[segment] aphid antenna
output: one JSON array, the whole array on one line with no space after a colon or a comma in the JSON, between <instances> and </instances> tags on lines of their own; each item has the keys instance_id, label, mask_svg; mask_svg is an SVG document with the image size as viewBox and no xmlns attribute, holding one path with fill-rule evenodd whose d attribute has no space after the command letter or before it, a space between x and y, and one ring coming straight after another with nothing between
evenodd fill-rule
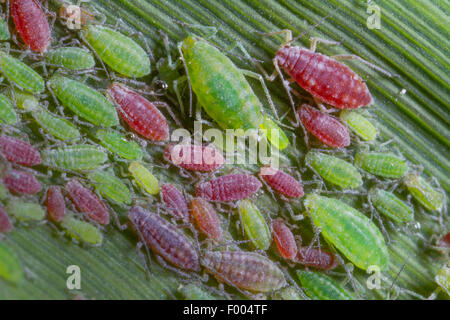
<instances>
[{"instance_id":1,"label":"aphid antenna","mask_svg":"<svg viewBox=\"0 0 450 320\"><path fill-rule=\"evenodd\" d=\"M184 67L189 89L189 117L192 117L193 103L193 98L192 87L188 70L184 56L182 50L182 42L180 42L177 46L179 54L180 54L180 58ZM184 112L184 107L183 109L183 114Z\"/></svg>"},{"instance_id":2,"label":"aphid antenna","mask_svg":"<svg viewBox=\"0 0 450 320\"><path fill-rule=\"evenodd\" d=\"M399 278L401 273L405 270L407 264L411 256L412 252L409 252L404 261L404 262L394 278L389 288L388 289L388 296L389 294L389 293L394 287Z\"/></svg>"}]
</instances>

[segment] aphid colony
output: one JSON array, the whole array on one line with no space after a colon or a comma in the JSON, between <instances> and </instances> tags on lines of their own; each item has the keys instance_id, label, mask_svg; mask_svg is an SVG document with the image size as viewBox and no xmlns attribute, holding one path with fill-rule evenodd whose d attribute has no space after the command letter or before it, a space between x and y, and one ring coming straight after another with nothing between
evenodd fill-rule
<instances>
[{"instance_id":1,"label":"aphid colony","mask_svg":"<svg viewBox=\"0 0 450 320\"><path fill-rule=\"evenodd\" d=\"M225 158L213 146L169 144L170 125L158 107L164 102L145 99L145 90L131 88L140 83L135 79L151 74L151 63L147 52L129 36L85 16L82 27L77 35L85 46L76 40L72 46L52 47L51 29L41 5L36 0L10 0L11 15L21 48L38 53L39 65L49 74L46 80L31 67L4 50L0 50L0 71L9 82L10 88L0 96L0 120L3 124L0 139L0 201L0 233L6 234L22 224L42 221L46 217L79 244L100 246L103 240L102 230L110 224L115 205L127 209L129 225L139 237L140 244L154 252L162 264L188 275L203 271L246 294L260 293L271 294L273 298L296 299L306 296L312 299L355 299L354 295L331 277L321 272L339 267L341 255L355 266L364 270L374 265L383 270L388 269L389 255L385 238L378 225L366 215L340 200L321 193L322 189L306 194L299 174L295 177L282 168L263 166L256 173L244 172L217 175L225 167ZM360 189L366 178L377 183L364 198L373 210L396 223L406 224L414 221L413 205L405 202L395 190L385 191L383 185L401 181L417 203L430 211L445 210L445 196L441 190L416 173L400 155L378 150L359 150L352 161L338 156L331 150L348 146L355 141L374 143L378 130L363 112L351 110L370 105L373 99L364 81L350 68L334 59L315 52L317 38L310 50L284 45L276 53L274 64L281 77L280 67L314 98L319 109L303 102L293 115L304 129L305 142L310 134L326 149L308 150L303 163L323 185L342 194ZM240 70L224 53L203 39L190 34L179 46L180 58L185 64L190 86L195 94L199 105L221 129L271 129L277 131L279 139L266 138L281 151L291 143L281 127L276 109L265 86L265 92L275 117L265 114L260 101L244 76L256 77L264 85L263 77L251 71ZM278 201L302 203L314 226L335 251L312 245L304 245L289 219L267 214L268 208L259 208L257 198L264 190L263 185ZM152 171L146 144L162 147L160 155L169 165L179 168L184 178L197 174L193 195L180 186L161 182ZM4 241L0 238L0 278L19 284L25 277L21 261ZM97 71L116 78L103 93L80 80L80 72L95 77ZM237 215L243 239L231 239L222 212ZM206 291L192 283L179 288L186 297L214 298ZM33 145L27 125L21 118L31 118L40 135L52 143ZM53 109L37 95L48 92L58 106ZM299 283L288 277L288 266L303 265L296 272ZM323 103L341 110L338 118L324 111ZM59 184L49 185L42 171L55 175ZM2 40L10 40L9 28L3 25ZM98 61L104 67L98 71L95 67ZM442 284L444 270L437 275ZM44 198L45 208L39 204L39 198ZM273 258L273 253L282 258L281 262ZM61 18L66 19L64 7Z\"/></svg>"}]
</instances>

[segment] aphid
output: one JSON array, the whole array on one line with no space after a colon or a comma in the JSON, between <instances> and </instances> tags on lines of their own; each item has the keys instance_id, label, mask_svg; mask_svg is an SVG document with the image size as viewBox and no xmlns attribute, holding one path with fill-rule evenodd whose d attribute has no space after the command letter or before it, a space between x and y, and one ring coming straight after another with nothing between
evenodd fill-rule
<instances>
[{"instance_id":1,"label":"aphid","mask_svg":"<svg viewBox=\"0 0 450 320\"><path fill-rule=\"evenodd\" d=\"M350 163L336 157L323 153L312 151L310 151L305 158L306 165L311 166L323 179L332 184L339 186L344 189L351 188L359 188L363 183L362 178L356 167L355 167Z\"/></svg>"},{"instance_id":2,"label":"aphid","mask_svg":"<svg viewBox=\"0 0 450 320\"><path fill-rule=\"evenodd\" d=\"M168 184L163 184L161 187L161 194L162 198L167 206L175 217L182 219L188 219L189 217L188 205L183 195L175 186Z\"/></svg>"},{"instance_id":3,"label":"aphid","mask_svg":"<svg viewBox=\"0 0 450 320\"><path fill-rule=\"evenodd\" d=\"M200 268L198 255L192 243L178 228L171 224L166 220L153 213L147 211L141 207L135 205L129 212L128 217L134 227L142 237L142 241L156 253L172 264L182 269L188 270L199 271Z\"/></svg>"},{"instance_id":4,"label":"aphid","mask_svg":"<svg viewBox=\"0 0 450 320\"><path fill-rule=\"evenodd\" d=\"M230 174L218 177L206 182L203 182L196 185L196 195L211 201L219 201L223 202L234 201L244 199L249 197L258 191L262 185L258 179L250 175L237 173L239 174Z\"/></svg>"},{"instance_id":5,"label":"aphid","mask_svg":"<svg viewBox=\"0 0 450 320\"><path fill-rule=\"evenodd\" d=\"M214 148L207 146L191 144L186 145L180 144L168 144L165 149L164 154L164 159L174 164L187 170L195 171L208 172L214 171L222 167L225 161L221 153Z\"/></svg>"},{"instance_id":6,"label":"aphid","mask_svg":"<svg viewBox=\"0 0 450 320\"><path fill-rule=\"evenodd\" d=\"M345 122L350 129L362 139L365 141L371 141L375 139L377 135L377 130L375 126L365 117L360 113L356 111L343 110L340 114L340 118Z\"/></svg>"},{"instance_id":7,"label":"aphid","mask_svg":"<svg viewBox=\"0 0 450 320\"><path fill-rule=\"evenodd\" d=\"M29 221L42 221L45 217L45 212L43 208L39 204L31 202L24 202L18 199L11 199L6 206L6 210L9 215L12 216L18 220L26 222Z\"/></svg>"},{"instance_id":8,"label":"aphid","mask_svg":"<svg viewBox=\"0 0 450 320\"><path fill-rule=\"evenodd\" d=\"M370 266L376 265L382 270L387 267L388 259L388 250L384 239L378 227L368 218L360 212L341 201L331 198L320 196L316 194L309 194L304 203L311 216L315 226L321 229L321 232L325 239L330 242L352 262L358 267L365 270Z\"/></svg>"},{"instance_id":9,"label":"aphid","mask_svg":"<svg viewBox=\"0 0 450 320\"><path fill-rule=\"evenodd\" d=\"M286 259L292 260L296 257L298 249L297 247L297 243L291 230L286 225L283 220L279 218L272 221L273 239L275 243L279 253Z\"/></svg>"},{"instance_id":10,"label":"aphid","mask_svg":"<svg viewBox=\"0 0 450 320\"><path fill-rule=\"evenodd\" d=\"M22 140L10 136L2 135L0 137L0 153L9 161L18 164L26 166L33 166L41 164L42 160L39 151L30 144Z\"/></svg>"},{"instance_id":11,"label":"aphid","mask_svg":"<svg viewBox=\"0 0 450 320\"><path fill-rule=\"evenodd\" d=\"M404 176L408 170L408 166L404 160L398 156L391 153L363 152L358 152L355 156L354 164L364 170L374 175L383 177L388 178L400 178Z\"/></svg>"},{"instance_id":12,"label":"aphid","mask_svg":"<svg viewBox=\"0 0 450 320\"><path fill-rule=\"evenodd\" d=\"M267 137L268 141L279 150L285 149L290 143L288 138L285 133L268 115L263 116L263 121L260 125L260 128L264 133Z\"/></svg>"},{"instance_id":13,"label":"aphid","mask_svg":"<svg viewBox=\"0 0 450 320\"><path fill-rule=\"evenodd\" d=\"M55 222L60 222L64 218L66 209L65 200L60 187L56 186L49 186L47 193L46 202L47 210L49 217Z\"/></svg>"},{"instance_id":14,"label":"aphid","mask_svg":"<svg viewBox=\"0 0 450 320\"><path fill-rule=\"evenodd\" d=\"M82 48L76 47L62 47L50 51L45 55L46 59L49 63L54 65L63 67L75 71L79 70L92 69L95 65L95 61L92 53L88 50Z\"/></svg>"},{"instance_id":15,"label":"aphid","mask_svg":"<svg viewBox=\"0 0 450 320\"><path fill-rule=\"evenodd\" d=\"M406 176L404 180L405 185L407 186L408 190L416 200L426 208L426 209L434 211L434 210L438 211L441 210L444 204L445 198L444 194L438 190L432 187L425 179L420 176L411 173Z\"/></svg>"},{"instance_id":16,"label":"aphid","mask_svg":"<svg viewBox=\"0 0 450 320\"><path fill-rule=\"evenodd\" d=\"M119 83L113 83L107 91L109 95L117 104L117 111L122 119L128 124L130 128L147 139L154 141L166 141L169 137L169 127L166 119L162 113L149 101L137 93L125 86Z\"/></svg>"},{"instance_id":17,"label":"aphid","mask_svg":"<svg viewBox=\"0 0 450 320\"><path fill-rule=\"evenodd\" d=\"M0 233L7 233L12 230L12 225L8 215L7 214L5 210L1 205L0 208Z\"/></svg>"},{"instance_id":18,"label":"aphid","mask_svg":"<svg viewBox=\"0 0 450 320\"><path fill-rule=\"evenodd\" d=\"M5 95L1 94L0 95L0 123L4 123L8 125L14 125L17 123L18 119L16 111L10 99L8 99Z\"/></svg>"},{"instance_id":19,"label":"aphid","mask_svg":"<svg viewBox=\"0 0 450 320\"><path fill-rule=\"evenodd\" d=\"M270 167L263 167L260 171L260 175L269 185L273 189L287 197L294 198L298 198L304 196L303 188L302 184L294 178L288 174L274 168Z\"/></svg>"},{"instance_id":20,"label":"aphid","mask_svg":"<svg viewBox=\"0 0 450 320\"><path fill-rule=\"evenodd\" d=\"M212 295L208 292L206 291L202 288L193 283L189 283L185 285L181 285L178 289L181 293L184 296L185 300L217 300L218 298Z\"/></svg>"},{"instance_id":21,"label":"aphid","mask_svg":"<svg viewBox=\"0 0 450 320\"><path fill-rule=\"evenodd\" d=\"M100 246L103 240L103 236L100 230L91 224L87 222L80 220L76 218L71 215L66 215L62 220L60 225L66 232L70 237L75 239L75 240L95 246Z\"/></svg>"},{"instance_id":22,"label":"aphid","mask_svg":"<svg viewBox=\"0 0 450 320\"><path fill-rule=\"evenodd\" d=\"M11 36L10 33L7 21L1 18L0 19L0 41L2 41L9 40Z\"/></svg>"},{"instance_id":23,"label":"aphid","mask_svg":"<svg viewBox=\"0 0 450 320\"><path fill-rule=\"evenodd\" d=\"M104 171L94 171L90 173L89 172L88 177L95 187L97 189L104 195L117 202L118 203L123 203L127 204L131 203L131 195L130 191L124 183L118 178L114 175Z\"/></svg>"},{"instance_id":24,"label":"aphid","mask_svg":"<svg viewBox=\"0 0 450 320\"><path fill-rule=\"evenodd\" d=\"M378 188L375 188L370 191L368 196L370 201L380 213L398 222L410 222L414 220L414 216L412 208L406 204L392 193Z\"/></svg>"},{"instance_id":25,"label":"aphid","mask_svg":"<svg viewBox=\"0 0 450 320\"><path fill-rule=\"evenodd\" d=\"M316 300L353 300L356 298L336 281L325 274L313 272L309 271L297 270L297 275L305 292L311 299Z\"/></svg>"},{"instance_id":26,"label":"aphid","mask_svg":"<svg viewBox=\"0 0 450 320\"><path fill-rule=\"evenodd\" d=\"M339 121L335 118L327 114L313 108L307 104L303 104L297 111L306 130L318 138L320 141L329 146L335 148L347 147L350 143L350 137L347 128Z\"/></svg>"},{"instance_id":27,"label":"aphid","mask_svg":"<svg viewBox=\"0 0 450 320\"><path fill-rule=\"evenodd\" d=\"M70 18L71 20L72 18L71 27L72 27L76 28L77 24L78 21L72 21L79 19L80 25L77 29L79 29L81 26L86 24L95 20L95 15L83 8L79 7L75 8L72 4L65 4L63 3L60 8L58 14L58 15L61 19L66 20L63 22L68 23Z\"/></svg>"},{"instance_id":28,"label":"aphid","mask_svg":"<svg viewBox=\"0 0 450 320\"><path fill-rule=\"evenodd\" d=\"M17 256L12 249L7 246L3 241L0 241L0 277L12 283L17 285L23 282L25 276L24 269Z\"/></svg>"},{"instance_id":29,"label":"aphid","mask_svg":"<svg viewBox=\"0 0 450 320\"><path fill-rule=\"evenodd\" d=\"M4 184L0 182L0 200L6 200L9 196L9 192L5 185Z\"/></svg>"},{"instance_id":30,"label":"aphid","mask_svg":"<svg viewBox=\"0 0 450 320\"><path fill-rule=\"evenodd\" d=\"M128 141L125 136L121 133L117 131L109 129L98 129L95 135L102 145L110 151L126 159L131 160L141 160L143 156L143 152L141 147L137 143L133 141Z\"/></svg>"},{"instance_id":31,"label":"aphid","mask_svg":"<svg viewBox=\"0 0 450 320\"><path fill-rule=\"evenodd\" d=\"M266 221L264 217L256 206L249 200L241 200L238 206L239 210L240 218L247 236L257 249L264 250L268 250L271 244L272 237L269 228Z\"/></svg>"},{"instance_id":32,"label":"aphid","mask_svg":"<svg viewBox=\"0 0 450 320\"><path fill-rule=\"evenodd\" d=\"M4 185L10 190L8 191L18 194L34 194L40 191L42 187L41 183L36 179L34 175L26 171L22 171L13 169L10 169L6 174L2 180Z\"/></svg>"},{"instance_id":33,"label":"aphid","mask_svg":"<svg viewBox=\"0 0 450 320\"><path fill-rule=\"evenodd\" d=\"M61 102L63 106L68 108L77 115L95 125L106 127L118 125L119 123L117 114L113 104L100 93L88 86L78 81L67 78L57 74L54 74L47 83L48 87L53 91L55 95Z\"/></svg>"},{"instance_id":34,"label":"aphid","mask_svg":"<svg viewBox=\"0 0 450 320\"><path fill-rule=\"evenodd\" d=\"M282 288L274 292L272 296L272 300L304 300L300 295L295 287L291 286L287 286L289 287Z\"/></svg>"},{"instance_id":35,"label":"aphid","mask_svg":"<svg viewBox=\"0 0 450 320\"><path fill-rule=\"evenodd\" d=\"M295 258L295 262L296 262L309 267L313 267L317 269L326 270L330 270L335 268L339 264L334 254L325 250L307 247L300 247L297 254Z\"/></svg>"},{"instance_id":36,"label":"aphid","mask_svg":"<svg viewBox=\"0 0 450 320\"><path fill-rule=\"evenodd\" d=\"M450 263L446 265L442 266L438 271L435 277L435 279L436 283L440 286L450 295Z\"/></svg>"},{"instance_id":37,"label":"aphid","mask_svg":"<svg viewBox=\"0 0 450 320\"><path fill-rule=\"evenodd\" d=\"M211 204L207 201L201 198L194 198L191 203L191 209L192 215L198 227L208 238L212 239L217 242L222 242L223 234L219 218L215 210Z\"/></svg>"},{"instance_id":38,"label":"aphid","mask_svg":"<svg viewBox=\"0 0 450 320\"><path fill-rule=\"evenodd\" d=\"M128 168L130 172L134 178L138 186L142 188L147 192L152 195L158 194L159 190L159 184L157 178L145 167L138 161L134 161L130 163Z\"/></svg>"},{"instance_id":39,"label":"aphid","mask_svg":"<svg viewBox=\"0 0 450 320\"><path fill-rule=\"evenodd\" d=\"M437 244L438 247L450 248L450 232L449 232L439 240Z\"/></svg>"},{"instance_id":40,"label":"aphid","mask_svg":"<svg viewBox=\"0 0 450 320\"><path fill-rule=\"evenodd\" d=\"M97 168L102 164L107 161L107 154L97 147L90 145L85 145L81 144L79 145L67 146L54 149L47 149L42 152L43 164L47 166L60 168L68 170L91 170Z\"/></svg>"},{"instance_id":41,"label":"aphid","mask_svg":"<svg viewBox=\"0 0 450 320\"><path fill-rule=\"evenodd\" d=\"M286 283L285 278L283 273L274 262L263 256L256 253L241 251L204 251L200 261L201 265L210 273L212 274L220 281L236 287L254 292L269 292L282 288Z\"/></svg>"},{"instance_id":42,"label":"aphid","mask_svg":"<svg viewBox=\"0 0 450 320\"><path fill-rule=\"evenodd\" d=\"M75 179L71 179L66 185L65 188L67 192L69 197L75 205L79 211L86 214L93 220L103 225L109 224L110 218L109 213L107 208L101 199L94 193L85 187Z\"/></svg>"},{"instance_id":43,"label":"aphid","mask_svg":"<svg viewBox=\"0 0 450 320\"><path fill-rule=\"evenodd\" d=\"M45 52L51 41L51 31L45 14L37 0L10 0L10 8L12 17L17 31L27 47L34 51L41 53Z\"/></svg>"}]
</instances>

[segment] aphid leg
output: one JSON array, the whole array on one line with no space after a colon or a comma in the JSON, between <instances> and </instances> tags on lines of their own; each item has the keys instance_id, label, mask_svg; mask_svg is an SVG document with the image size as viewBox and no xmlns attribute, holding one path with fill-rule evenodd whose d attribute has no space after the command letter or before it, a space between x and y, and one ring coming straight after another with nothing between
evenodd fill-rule
<instances>
[{"instance_id":1,"label":"aphid leg","mask_svg":"<svg viewBox=\"0 0 450 320\"><path fill-rule=\"evenodd\" d=\"M191 83L190 78L187 67L181 47L182 45L181 41L177 46L180 56L180 58L182 62L184 67L187 80L189 89L189 117L193 117L192 116L193 96ZM183 113L184 111L184 105L183 107Z\"/></svg>"},{"instance_id":2,"label":"aphid leg","mask_svg":"<svg viewBox=\"0 0 450 320\"><path fill-rule=\"evenodd\" d=\"M176 124L180 127L182 127L182 124L180 120L176 116L169 105L167 103L160 101L152 101L152 103L156 106L160 106L165 108L168 112Z\"/></svg>"},{"instance_id":3,"label":"aphid leg","mask_svg":"<svg viewBox=\"0 0 450 320\"><path fill-rule=\"evenodd\" d=\"M397 74L393 74L371 63L356 55L350 54L341 54L339 55L335 55L330 57L337 60L357 60L362 63L375 70L389 77L399 77L399 75Z\"/></svg>"},{"instance_id":4,"label":"aphid leg","mask_svg":"<svg viewBox=\"0 0 450 320\"><path fill-rule=\"evenodd\" d=\"M301 214L296 214L289 203L286 203L284 204L289 213L291 218L295 221L300 221L304 219L304 215L300 213Z\"/></svg>"},{"instance_id":5,"label":"aphid leg","mask_svg":"<svg viewBox=\"0 0 450 320\"><path fill-rule=\"evenodd\" d=\"M88 48L93 52L97 59L100 63L108 79L111 81L111 78L109 73L105 65L102 60L98 54L95 50L84 37L83 37L80 32L80 35L79 35L81 39Z\"/></svg>"},{"instance_id":6,"label":"aphid leg","mask_svg":"<svg viewBox=\"0 0 450 320\"><path fill-rule=\"evenodd\" d=\"M313 37L309 40L311 40L310 49L313 53L314 52L316 51L317 43L322 43L330 45L340 45L341 43L341 42L330 40L320 38L316 37Z\"/></svg>"}]
</instances>

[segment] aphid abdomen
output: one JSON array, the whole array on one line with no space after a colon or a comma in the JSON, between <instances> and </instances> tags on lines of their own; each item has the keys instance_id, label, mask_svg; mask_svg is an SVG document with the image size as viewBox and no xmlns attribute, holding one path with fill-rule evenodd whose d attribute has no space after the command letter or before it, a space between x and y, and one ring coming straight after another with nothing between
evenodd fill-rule
<instances>
[{"instance_id":1,"label":"aphid abdomen","mask_svg":"<svg viewBox=\"0 0 450 320\"><path fill-rule=\"evenodd\" d=\"M104 195L118 203L123 203L128 204L132 202L131 194L129 190L125 184L118 178L114 175L107 172L101 171L94 171L90 173L89 172L88 177L96 188Z\"/></svg>"},{"instance_id":2,"label":"aphid abdomen","mask_svg":"<svg viewBox=\"0 0 450 320\"><path fill-rule=\"evenodd\" d=\"M408 170L408 166L405 161L401 158L393 154L389 153L365 152L360 152L355 155L354 164L364 170L372 174L383 177L396 179L404 176Z\"/></svg>"},{"instance_id":3,"label":"aphid abdomen","mask_svg":"<svg viewBox=\"0 0 450 320\"><path fill-rule=\"evenodd\" d=\"M147 192L152 195L156 195L159 191L159 183L156 177L145 167L141 163L137 161L130 162L130 164L128 169L133 176L138 186L142 188Z\"/></svg>"},{"instance_id":4,"label":"aphid abdomen","mask_svg":"<svg viewBox=\"0 0 450 320\"><path fill-rule=\"evenodd\" d=\"M297 275L305 292L311 299L316 300L354 300L355 298L341 285L336 281L328 276L324 274L315 272L307 271L303 271L298 270Z\"/></svg>"},{"instance_id":5,"label":"aphid abdomen","mask_svg":"<svg viewBox=\"0 0 450 320\"><path fill-rule=\"evenodd\" d=\"M271 244L271 240L272 240L268 225L264 217L259 210L256 205L249 200L246 199L239 202L239 212L240 218L244 228L245 233L249 239L257 249L264 250L268 250Z\"/></svg>"},{"instance_id":6,"label":"aphid abdomen","mask_svg":"<svg viewBox=\"0 0 450 320\"><path fill-rule=\"evenodd\" d=\"M212 239L217 242L221 241L223 237L223 234L219 218L215 210L211 204L205 200L201 198L194 198L191 203L192 214L199 228L207 237Z\"/></svg>"},{"instance_id":7,"label":"aphid abdomen","mask_svg":"<svg viewBox=\"0 0 450 320\"><path fill-rule=\"evenodd\" d=\"M16 111L10 99L8 99L5 95L1 94L0 95L0 123L4 123L10 125L14 125L17 123L18 119Z\"/></svg>"},{"instance_id":8,"label":"aphid abdomen","mask_svg":"<svg viewBox=\"0 0 450 320\"><path fill-rule=\"evenodd\" d=\"M295 258L295 262L299 263L306 266L313 267L317 269L325 270L329 270L333 269L338 265L338 261L333 253L321 249L302 247L298 249L298 253Z\"/></svg>"},{"instance_id":9,"label":"aphid abdomen","mask_svg":"<svg viewBox=\"0 0 450 320\"><path fill-rule=\"evenodd\" d=\"M33 202L24 202L18 199L11 199L6 206L6 210L9 215L20 221L25 221L23 222L32 221L42 221L45 217L45 212L42 207L38 204Z\"/></svg>"},{"instance_id":10,"label":"aphid abdomen","mask_svg":"<svg viewBox=\"0 0 450 320\"><path fill-rule=\"evenodd\" d=\"M448 294L450 291L450 263L448 263L444 265L437 271L435 278L436 283L444 289Z\"/></svg>"},{"instance_id":11,"label":"aphid abdomen","mask_svg":"<svg viewBox=\"0 0 450 320\"><path fill-rule=\"evenodd\" d=\"M348 127L362 139L366 141L370 141L375 139L377 135L377 130L375 126L365 117L357 111L343 110L340 114L340 118L346 123Z\"/></svg>"},{"instance_id":12,"label":"aphid abdomen","mask_svg":"<svg viewBox=\"0 0 450 320\"><path fill-rule=\"evenodd\" d=\"M2 41L9 40L11 37L10 30L9 32L9 27L7 21L2 18L0 18L0 41Z\"/></svg>"},{"instance_id":13,"label":"aphid abdomen","mask_svg":"<svg viewBox=\"0 0 450 320\"><path fill-rule=\"evenodd\" d=\"M87 222L77 219L70 215L63 218L61 222L61 227L67 232L69 236L79 241L92 245L96 246L100 246L103 240L103 236L100 230L91 224Z\"/></svg>"},{"instance_id":14,"label":"aphid abdomen","mask_svg":"<svg viewBox=\"0 0 450 320\"><path fill-rule=\"evenodd\" d=\"M68 170L91 170L96 168L107 161L107 154L97 147L90 145L72 145L74 146L63 147L55 149L44 150L42 154L43 160L43 164L47 166L60 168Z\"/></svg>"},{"instance_id":15,"label":"aphid abdomen","mask_svg":"<svg viewBox=\"0 0 450 320\"><path fill-rule=\"evenodd\" d=\"M5 210L1 205L0 207L0 233L7 233L12 230L12 225L10 219Z\"/></svg>"},{"instance_id":16,"label":"aphid abdomen","mask_svg":"<svg viewBox=\"0 0 450 320\"><path fill-rule=\"evenodd\" d=\"M52 135L57 138L64 141L69 140L76 140L80 138L80 133L78 129L69 121L65 119L56 116L46 110L40 107L39 109L32 111L32 115L36 121L42 127Z\"/></svg>"},{"instance_id":17,"label":"aphid abdomen","mask_svg":"<svg viewBox=\"0 0 450 320\"><path fill-rule=\"evenodd\" d=\"M24 269L14 251L5 244L4 242L0 241L0 277L12 283L16 284L20 284L24 280L25 276Z\"/></svg>"},{"instance_id":18,"label":"aphid abdomen","mask_svg":"<svg viewBox=\"0 0 450 320\"><path fill-rule=\"evenodd\" d=\"M18 164L26 166L33 166L41 164L42 160L39 151L30 144L24 141L10 136L2 135L0 138L0 153L9 161Z\"/></svg>"},{"instance_id":19,"label":"aphid abdomen","mask_svg":"<svg viewBox=\"0 0 450 320\"><path fill-rule=\"evenodd\" d=\"M142 159L143 155L142 149L136 142L132 141L128 141L125 136L121 133L117 131L109 129L98 129L95 135L101 144L110 151L126 159L131 160L138 160Z\"/></svg>"},{"instance_id":20,"label":"aphid abdomen","mask_svg":"<svg viewBox=\"0 0 450 320\"><path fill-rule=\"evenodd\" d=\"M302 184L294 178L286 173L276 169L269 167L263 167L260 171L260 175L273 189L287 197L294 198L298 198L304 196L303 188Z\"/></svg>"},{"instance_id":21,"label":"aphid abdomen","mask_svg":"<svg viewBox=\"0 0 450 320\"><path fill-rule=\"evenodd\" d=\"M296 241L291 231L281 219L276 219L272 221L273 237L275 243L280 254L286 259L292 260L296 257L298 249Z\"/></svg>"},{"instance_id":22,"label":"aphid abdomen","mask_svg":"<svg viewBox=\"0 0 450 320\"><path fill-rule=\"evenodd\" d=\"M11 192L18 194L34 194L40 191L42 187L41 183L36 179L34 175L28 172L12 169L7 172L6 176L2 179L3 183L9 190Z\"/></svg>"},{"instance_id":23,"label":"aphid abdomen","mask_svg":"<svg viewBox=\"0 0 450 320\"><path fill-rule=\"evenodd\" d=\"M0 71L10 80L25 90L32 93L42 93L45 89L45 83L42 77L35 71L27 65L21 61L11 56L0 50Z\"/></svg>"},{"instance_id":24,"label":"aphid abdomen","mask_svg":"<svg viewBox=\"0 0 450 320\"><path fill-rule=\"evenodd\" d=\"M179 145L170 144L166 146L164 154L164 159L171 162L175 165L183 168L187 170L195 171L208 172L214 171L220 168L225 162L223 156L215 149L211 147L192 144L187 145L177 144Z\"/></svg>"},{"instance_id":25,"label":"aphid abdomen","mask_svg":"<svg viewBox=\"0 0 450 320\"><path fill-rule=\"evenodd\" d=\"M421 204L427 209L432 211L437 209L437 211L441 210L444 205L445 197L441 191L437 190L430 185L425 179L420 176L411 173L406 176L404 180L406 186L408 190L417 201Z\"/></svg>"},{"instance_id":26,"label":"aphid abdomen","mask_svg":"<svg viewBox=\"0 0 450 320\"><path fill-rule=\"evenodd\" d=\"M47 210L49 216L52 220L56 222L60 222L64 218L66 209L64 196L62 195L61 188L57 186L50 186L47 192L46 202Z\"/></svg>"},{"instance_id":27,"label":"aphid abdomen","mask_svg":"<svg viewBox=\"0 0 450 320\"><path fill-rule=\"evenodd\" d=\"M163 184L161 187L161 194L164 201L171 211L175 217L182 219L189 219L189 212L187 203L183 195L175 186L168 184Z\"/></svg>"},{"instance_id":28,"label":"aphid abdomen","mask_svg":"<svg viewBox=\"0 0 450 320\"><path fill-rule=\"evenodd\" d=\"M48 62L55 65L64 67L70 70L81 70L90 69L95 66L95 61L93 55L87 50L82 48L74 47L64 47L56 49L50 51L46 54L46 58Z\"/></svg>"},{"instance_id":29,"label":"aphid abdomen","mask_svg":"<svg viewBox=\"0 0 450 320\"><path fill-rule=\"evenodd\" d=\"M379 212L388 217L398 222L410 222L414 220L413 209L407 205L401 200L392 193L384 190L375 188L369 192L369 198L371 202Z\"/></svg>"},{"instance_id":30,"label":"aphid abdomen","mask_svg":"<svg viewBox=\"0 0 450 320\"><path fill-rule=\"evenodd\" d=\"M182 294L186 300L217 300L218 298L212 295L203 288L198 286L193 283L189 283L185 285L181 285L178 289Z\"/></svg>"}]
</instances>

